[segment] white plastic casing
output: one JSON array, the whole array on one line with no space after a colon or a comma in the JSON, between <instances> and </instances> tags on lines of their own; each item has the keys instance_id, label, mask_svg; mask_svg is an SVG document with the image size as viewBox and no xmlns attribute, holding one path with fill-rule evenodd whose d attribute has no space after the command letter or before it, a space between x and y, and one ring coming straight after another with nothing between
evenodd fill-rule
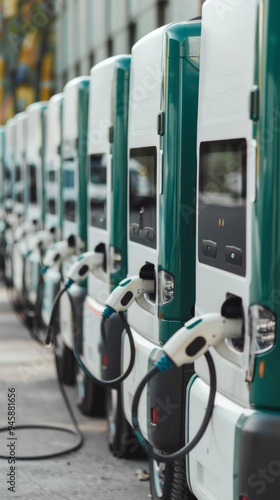
<instances>
[{"instance_id":1,"label":"white plastic casing","mask_svg":"<svg viewBox=\"0 0 280 500\"><path fill-rule=\"evenodd\" d=\"M75 248L70 246L66 240L65 240L58 242L49 249L46 254L44 258L43 265L47 267L52 267L60 263L64 260L68 258L70 256L75 252Z\"/></svg>"},{"instance_id":2,"label":"white plastic casing","mask_svg":"<svg viewBox=\"0 0 280 500\"><path fill-rule=\"evenodd\" d=\"M178 366L188 363L192 363L203 355L212 346L216 346L217 350L220 344L227 338L240 338L242 334L242 319L228 319L218 314L212 313L199 318L195 318L189 321L168 340L162 349L174 363Z\"/></svg>"},{"instance_id":3,"label":"white plastic casing","mask_svg":"<svg viewBox=\"0 0 280 500\"><path fill-rule=\"evenodd\" d=\"M106 305L118 312L125 311L132 305L135 300L139 301L142 296L146 293L152 293L155 288L155 284L154 280L142 280L139 276L135 276L124 280L114 290L106 301Z\"/></svg>"},{"instance_id":4,"label":"white plastic casing","mask_svg":"<svg viewBox=\"0 0 280 500\"><path fill-rule=\"evenodd\" d=\"M67 273L67 278L77 282L81 281L86 278L89 274L91 272L97 267L102 265L104 258L103 253L93 252L86 252L80 256L77 260L71 267Z\"/></svg>"}]
</instances>

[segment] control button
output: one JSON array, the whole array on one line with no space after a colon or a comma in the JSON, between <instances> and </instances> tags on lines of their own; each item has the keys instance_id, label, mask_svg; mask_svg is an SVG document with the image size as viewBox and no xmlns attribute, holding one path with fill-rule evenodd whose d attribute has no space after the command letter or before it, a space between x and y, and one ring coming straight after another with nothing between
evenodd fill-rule
<instances>
[{"instance_id":1,"label":"control button","mask_svg":"<svg viewBox=\"0 0 280 500\"><path fill-rule=\"evenodd\" d=\"M202 249L203 255L211 258L215 259L217 254L217 243L213 241L209 240L203 240L202 243Z\"/></svg>"},{"instance_id":2,"label":"control button","mask_svg":"<svg viewBox=\"0 0 280 500\"><path fill-rule=\"evenodd\" d=\"M130 227L130 233L131 237L139 237L140 232L140 228L139 224L135 223L132 223Z\"/></svg>"},{"instance_id":3,"label":"control button","mask_svg":"<svg viewBox=\"0 0 280 500\"><path fill-rule=\"evenodd\" d=\"M145 239L150 241L154 241L154 229L150 227L146 226L148 227L144 227L143 234Z\"/></svg>"},{"instance_id":4,"label":"control button","mask_svg":"<svg viewBox=\"0 0 280 500\"><path fill-rule=\"evenodd\" d=\"M226 262L233 265L237 266L241 266L242 262L242 250L239 248L232 246L226 246L225 249L225 254Z\"/></svg>"}]
</instances>

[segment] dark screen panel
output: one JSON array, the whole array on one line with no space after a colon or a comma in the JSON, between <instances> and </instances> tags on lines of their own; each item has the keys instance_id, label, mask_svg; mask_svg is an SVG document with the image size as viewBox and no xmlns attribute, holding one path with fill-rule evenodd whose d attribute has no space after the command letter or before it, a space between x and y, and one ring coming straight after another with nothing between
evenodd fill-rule
<instances>
[{"instance_id":1,"label":"dark screen panel","mask_svg":"<svg viewBox=\"0 0 280 500\"><path fill-rule=\"evenodd\" d=\"M201 144L200 153L200 182L199 184L201 200L206 204L227 205L242 205L246 197L246 141L243 139L233 139L230 140L206 142Z\"/></svg>"},{"instance_id":2,"label":"dark screen panel","mask_svg":"<svg viewBox=\"0 0 280 500\"><path fill-rule=\"evenodd\" d=\"M135 148L130 150L129 171L129 187L130 235L131 240L156 249L156 232L157 228L156 219L157 191L157 154L156 147L146 147L144 148Z\"/></svg>"},{"instance_id":3,"label":"dark screen panel","mask_svg":"<svg viewBox=\"0 0 280 500\"><path fill-rule=\"evenodd\" d=\"M55 199L51 198L49 200L48 198L47 205L47 213L54 215L57 213L56 210L56 203Z\"/></svg>"},{"instance_id":4,"label":"dark screen panel","mask_svg":"<svg viewBox=\"0 0 280 500\"><path fill-rule=\"evenodd\" d=\"M71 222L75 222L76 220L76 202L73 200L68 200L64 202L64 219Z\"/></svg>"},{"instance_id":5,"label":"dark screen panel","mask_svg":"<svg viewBox=\"0 0 280 500\"><path fill-rule=\"evenodd\" d=\"M35 204L37 203L37 178L36 165L32 164L28 164L28 170L29 176L28 174L29 183L28 181L29 202Z\"/></svg>"},{"instance_id":6,"label":"dark screen panel","mask_svg":"<svg viewBox=\"0 0 280 500\"><path fill-rule=\"evenodd\" d=\"M200 148L199 171L199 201L198 224L198 258L201 263L242 276L246 276L246 204L247 188L246 184L247 168L247 144L245 138L205 142L201 143Z\"/></svg>"},{"instance_id":7,"label":"dark screen panel","mask_svg":"<svg viewBox=\"0 0 280 500\"><path fill-rule=\"evenodd\" d=\"M106 155L102 154L93 154L89 156L89 190L88 194L89 198L89 205L91 226L106 229L107 225L107 178Z\"/></svg>"}]
</instances>

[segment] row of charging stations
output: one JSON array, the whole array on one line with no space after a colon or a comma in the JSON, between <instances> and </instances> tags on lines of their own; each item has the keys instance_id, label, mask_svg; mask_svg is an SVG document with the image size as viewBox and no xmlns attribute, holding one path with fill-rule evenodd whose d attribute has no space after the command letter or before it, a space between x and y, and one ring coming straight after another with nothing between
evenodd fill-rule
<instances>
[{"instance_id":1,"label":"row of charging stations","mask_svg":"<svg viewBox=\"0 0 280 500\"><path fill-rule=\"evenodd\" d=\"M153 499L242 500L279 500L279 430L277 317L279 313L278 240L279 132L277 106L279 95L277 64L280 46L278 27L279 7L276 0L237 2L209 0L204 3L202 20L168 25L147 35L133 47L131 56L116 56L96 65L89 76L70 81L61 94L44 103L30 106L25 113L10 119L0 137L6 136L0 154L4 165L1 199L5 222L2 238L6 282L14 285L13 300L41 331L50 320L55 297L66 281L69 295L62 295L54 325L55 347L64 383L77 382L80 407L85 414L102 414L106 398L109 446L115 456L128 456L139 450L132 428L150 455L150 480ZM196 440L189 454L175 451ZM125 372L134 359L127 377L120 383L114 382ZM127 328L117 313L127 311ZM206 354L210 377L201 355ZM108 382L106 390L97 381L102 379ZM134 356L131 346L128 327L133 338ZM80 367L77 372L75 356Z\"/></svg>"}]
</instances>

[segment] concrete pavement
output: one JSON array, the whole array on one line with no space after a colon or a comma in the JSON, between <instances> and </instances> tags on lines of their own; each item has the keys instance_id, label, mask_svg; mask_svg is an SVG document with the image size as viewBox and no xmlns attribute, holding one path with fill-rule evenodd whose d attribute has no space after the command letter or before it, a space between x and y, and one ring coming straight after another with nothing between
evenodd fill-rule
<instances>
[{"instance_id":1,"label":"concrete pavement","mask_svg":"<svg viewBox=\"0 0 280 500\"><path fill-rule=\"evenodd\" d=\"M15 462L15 470L11 472L13 465L4 459L0 460L0 499L41 500L59 499L70 500L144 500L150 497L148 482L140 482L135 475L136 469L148 469L147 461L118 460L112 456L108 450L106 436L106 422L102 419L93 419L82 416L76 408L75 412L85 439L85 445L78 451L59 458L37 461ZM0 285L0 426L7 426L8 408L8 394L13 394L9 390L15 389L16 409L16 425L25 424L44 424L65 426L72 428L71 422L61 396L56 380L56 376L52 352L43 349L31 339L28 332L19 322L7 301L6 290ZM67 447L76 440L71 435L45 430L16 430L16 452L19 456L40 453L46 453ZM0 433L0 455L7 455L7 444L12 443L12 439L8 440L7 432ZM74 408L75 408L75 391L72 387L66 389ZM15 471L15 493L7 489L13 484L7 482Z\"/></svg>"}]
</instances>

